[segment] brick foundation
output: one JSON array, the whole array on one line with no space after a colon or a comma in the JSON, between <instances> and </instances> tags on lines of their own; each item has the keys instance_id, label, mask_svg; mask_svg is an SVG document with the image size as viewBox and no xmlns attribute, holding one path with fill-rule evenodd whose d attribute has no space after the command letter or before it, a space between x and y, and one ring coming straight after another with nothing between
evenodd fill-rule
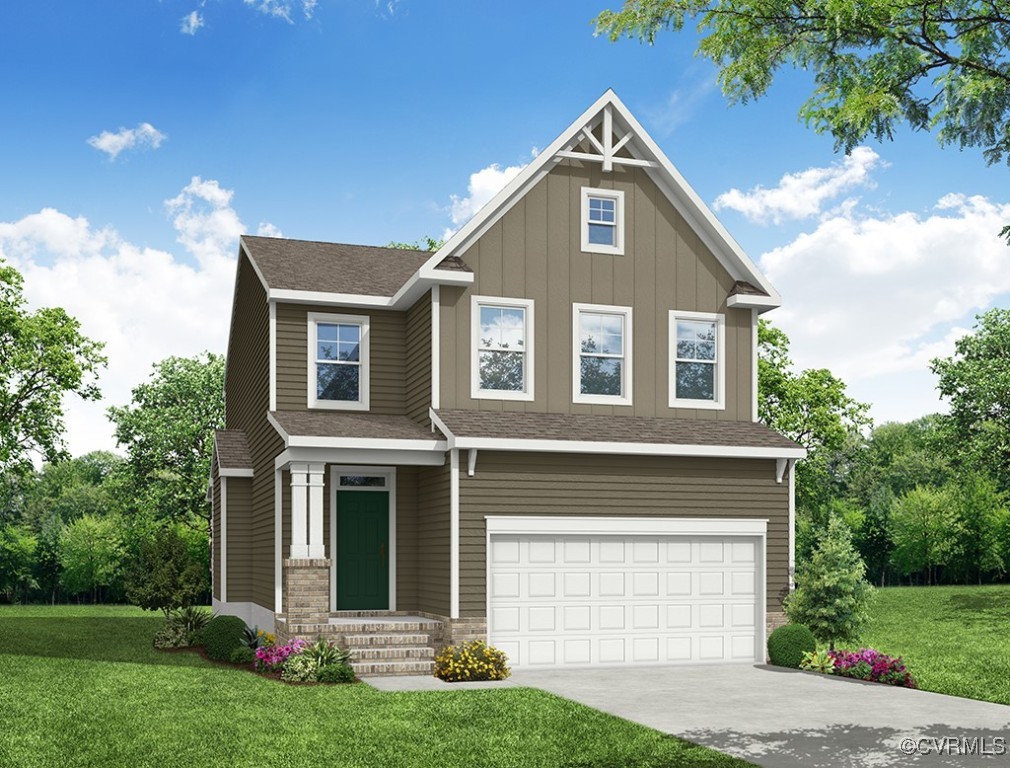
<instances>
[{"instance_id":1,"label":"brick foundation","mask_svg":"<svg viewBox=\"0 0 1010 768\"><path fill-rule=\"evenodd\" d=\"M283 603L287 624L325 624L329 617L330 596L329 592L331 559L284 559L283 564Z\"/></svg>"},{"instance_id":2,"label":"brick foundation","mask_svg":"<svg viewBox=\"0 0 1010 768\"><path fill-rule=\"evenodd\" d=\"M781 611L775 612L768 612L766 618L766 631L769 636L775 629L788 623L788 620L785 613Z\"/></svg>"}]
</instances>

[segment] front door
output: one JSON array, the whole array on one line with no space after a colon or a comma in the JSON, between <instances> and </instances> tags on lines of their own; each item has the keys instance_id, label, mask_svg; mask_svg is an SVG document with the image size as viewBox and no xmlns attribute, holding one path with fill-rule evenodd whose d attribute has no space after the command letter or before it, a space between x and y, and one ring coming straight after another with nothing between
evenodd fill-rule
<instances>
[{"instance_id":1,"label":"front door","mask_svg":"<svg viewBox=\"0 0 1010 768\"><path fill-rule=\"evenodd\" d=\"M389 605L389 493L374 491L338 490L337 495L336 571L337 593L336 610L386 610Z\"/></svg>"}]
</instances>

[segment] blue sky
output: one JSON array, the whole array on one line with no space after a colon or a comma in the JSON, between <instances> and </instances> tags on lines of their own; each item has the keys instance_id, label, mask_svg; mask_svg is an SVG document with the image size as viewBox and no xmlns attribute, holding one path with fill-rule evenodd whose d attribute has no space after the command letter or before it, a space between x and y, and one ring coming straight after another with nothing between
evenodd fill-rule
<instances>
[{"instance_id":1,"label":"blue sky","mask_svg":"<svg viewBox=\"0 0 1010 768\"><path fill-rule=\"evenodd\" d=\"M769 316L790 334L797 364L830 368L848 381L852 395L872 403L875 420L908 419L940 408L926 363L971 327L975 312L1006 302L1010 281L1001 266L1010 254L993 235L1010 216L1006 167L987 168L976 150L939 149L933 136L901 131L894 143L869 143L847 160L795 117L811 81L805 73L783 72L766 100L729 108L716 86L713 66L694 57L694 35L666 33L654 47L593 37L590 20L606 2L442 2L351 0L143 0L77 3L13 0L0 6L5 43L0 52L0 254L24 272L33 304L60 304L82 319L86 333L107 341L110 366L103 380L107 400L94 406L68 402L69 444L74 452L113 446L103 407L125 402L155 361L167 355L224 350L236 238L243 230L310 239L376 244L440 234L453 227L611 86L781 291L787 304Z\"/></svg>"}]
</instances>

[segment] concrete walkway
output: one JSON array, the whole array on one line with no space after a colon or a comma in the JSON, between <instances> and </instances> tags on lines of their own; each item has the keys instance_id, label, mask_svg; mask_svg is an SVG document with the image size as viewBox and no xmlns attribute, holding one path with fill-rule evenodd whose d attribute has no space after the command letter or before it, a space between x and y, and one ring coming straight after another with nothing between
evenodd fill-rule
<instances>
[{"instance_id":1,"label":"concrete walkway","mask_svg":"<svg viewBox=\"0 0 1010 768\"><path fill-rule=\"evenodd\" d=\"M889 768L893 766L1010 766L1010 707L941 695L764 666L726 665L679 667L635 667L569 670L517 670L506 682L449 684L432 677L367 678L366 682L381 690L443 690L520 686L539 688L597 709L772 768ZM1002 755L967 756L961 739L976 739L978 751L999 752L999 738L1007 745ZM917 753L905 754L901 741L909 739Z\"/></svg>"}]
</instances>

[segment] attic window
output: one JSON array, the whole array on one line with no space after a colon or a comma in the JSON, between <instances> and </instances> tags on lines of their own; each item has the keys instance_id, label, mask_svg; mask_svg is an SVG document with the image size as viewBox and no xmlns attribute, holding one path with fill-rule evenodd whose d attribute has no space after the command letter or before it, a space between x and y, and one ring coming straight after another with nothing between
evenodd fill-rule
<instances>
[{"instance_id":1,"label":"attic window","mask_svg":"<svg viewBox=\"0 0 1010 768\"><path fill-rule=\"evenodd\" d=\"M624 253L624 191L582 187L582 214L581 218L582 242L582 251L593 253L605 253L619 255Z\"/></svg>"}]
</instances>

